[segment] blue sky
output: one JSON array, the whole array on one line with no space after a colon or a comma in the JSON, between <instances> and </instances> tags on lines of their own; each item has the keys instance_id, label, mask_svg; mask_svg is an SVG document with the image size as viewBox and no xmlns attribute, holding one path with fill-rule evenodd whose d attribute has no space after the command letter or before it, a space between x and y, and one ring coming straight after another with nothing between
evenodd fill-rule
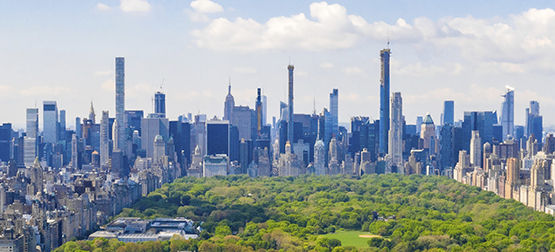
<instances>
[{"instance_id":1,"label":"blue sky","mask_svg":"<svg viewBox=\"0 0 555 252\"><path fill-rule=\"evenodd\" d=\"M340 121L345 122L355 115L379 117L379 50L385 47L388 35L392 52L391 91L402 93L404 114L408 123L414 123L416 116L430 113L438 123L443 100L454 99L456 118L461 118L464 110L500 110L504 85L515 86L515 124L523 125L524 111L530 100L538 100L545 125L555 125L555 103L553 81L555 74L555 1L344 1L324 2L302 1L190 1L103 0L99 1L0 1L0 102L6 109L0 111L0 121L14 123L19 129L25 125L25 108L41 105L43 100L56 100L60 109L67 109L67 125L73 126L73 118L87 116L91 99L99 116L101 110L109 110L114 117L114 57L126 57L126 109L140 109L152 112L151 98L164 78L163 90L167 95L168 116L173 119L181 114L201 112L208 115L221 117L229 77L237 104L253 106L257 87L262 87L268 98L268 115L279 115L279 100L285 100L288 61L295 65L295 97L296 113L312 113L314 98L318 112L329 105L328 97L333 88L339 88L340 104ZM39 123L42 128L42 110Z\"/></svg>"}]
</instances>

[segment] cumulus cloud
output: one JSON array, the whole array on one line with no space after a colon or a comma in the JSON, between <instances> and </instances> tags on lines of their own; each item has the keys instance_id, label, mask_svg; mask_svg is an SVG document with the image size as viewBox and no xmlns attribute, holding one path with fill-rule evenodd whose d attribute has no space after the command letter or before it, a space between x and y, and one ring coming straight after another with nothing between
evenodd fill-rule
<instances>
[{"instance_id":1,"label":"cumulus cloud","mask_svg":"<svg viewBox=\"0 0 555 252\"><path fill-rule=\"evenodd\" d=\"M190 5L196 12L203 13L210 13L223 12L224 10L222 6L209 0L195 0L197 1L192 1Z\"/></svg>"},{"instance_id":2,"label":"cumulus cloud","mask_svg":"<svg viewBox=\"0 0 555 252\"><path fill-rule=\"evenodd\" d=\"M97 11L98 10L105 11L111 10L112 9L108 6L104 4L100 3L99 2L96 6Z\"/></svg>"},{"instance_id":3,"label":"cumulus cloud","mask_svg":"<svg viewBox=\"0 0 555 252\"><path fill-rule=\"evenodd\" d=\"M20 90L20 95L25 96L54 96L64 94L68 94L70 90L69 88L60 86L35 86Z\"/></svg>"},{"instance_id":4,"label":"cumulus cloud","mask_svg":"<svg viewBox=\"0 0 555 252\"><path fill-rule=\"evenodd\" d=\"M206 27L192 31L193 41L197 47L220 51L239 51L244 52L298 50L311 51L321 51L353 48L366 39L384 42L389 38L393 44L409 44L419 50L434 53L441 50L448 51L455 48L466 61L502 63L496 67L502 72L521 73L525 71L520 64L534 62L532 68L549 71L555 70L555 32L555 13L554 9L533 9L503 18L448 17L432 20L423 16L410 21L399 18L396 22L389 24L382 21L369 22L360 16L348 14L347 10L343 5L322 2L310 4L310 12L308 16L302 13L287 17L283 16L273 17L263 23L242 16L232 20L225 18L218 18L210 21ZM462 70L459 65L458 69L446 69L446 71L458 72ZM438 68L429 71L444 71ZM424 66L413 66L418 69Z\"/></svg>"},{"instance_id":5,"label":"cumulus cloud","mask_svg":"<svg viewBox=\"0 0 555 252\"><path fill-rule=\"evenodd\" d=\"M147 0L120 0L120 8L123 12L136 13L145 13L150 11L151 7Z\"/></svg>"},{"instance_id":6,"label":"cumulus cloud","mask_svg":"<svg viewBox=\"0 0 555 252\"><path fill-rule=\"evenodd\" d=\"M115 92L115 81L112 79L108 79L110 80L107 80L101 84L101 89L106 92Z\"/></svg>"}]
</instances>

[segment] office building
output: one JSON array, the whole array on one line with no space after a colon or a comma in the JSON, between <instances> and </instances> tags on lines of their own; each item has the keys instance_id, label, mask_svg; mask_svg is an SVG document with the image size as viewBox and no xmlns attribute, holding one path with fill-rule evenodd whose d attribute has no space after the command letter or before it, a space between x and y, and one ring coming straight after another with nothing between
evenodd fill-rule
<instances>
[{"instance_id":1,"label":"office building","mask_svg":"<svg viewBox=\"0 0 555 252\"><path fill-rule=\"evenodd\" d=\"M154 141L156 136L160 135L165 143L169 138L169 120L166 118L143 118L141 122L141 143L142 147L140 147L146 151L146 158L154 158Z\"/></svg>"},{"instance_id":2,"label":"office building","mask_svg":"<svg viewBox=\"0 0 555 252\"><path fill-rule=\"evenodd\" d=\"M263 125L267 125L268 124L267 119L267 96L263 95L262 95L262 117Z\"/></svg>"},{"instance_id":3,"label":"office building","mask_svg":"<svg viewBox=\"0 0 555 252\"><path fill-rule=\"evenodd\" d=\"M502 104L502 108L501 123L503 131L503 141L513 136L514 122L514 88L507 86L505 88L504 100Z\"/></svg>"},{"instance_id":4,"label":"office building","mask_svg":"<svg viewBox=\"0 0 555 252\"><path fill-rule=\"evenodd\" d=\"M389 134L389 148L388 153L391 159L392 166L396 166L398 169L398 171L402 171L403 165L403 128L404 118L402 114L402 98L400 92L395 92L391 101L391 118Z\"/></svg>"},{"instance_id":5,"label":"office building","mask_svg":"<svg viewBox=\"0 0 555 252\"><path fill-rule=\"evenodd\" d=\"M525 128L524 130L527 137L531 136L533 133L538 143L540 149L543 142L543 118L540 114L539 108L539 103L536 101L530 101L530 108L526 108Z\"/></svg>"},{"instance_id":6,"label":"office building","mask_svg":"<svg viewBox=\"0 0 555 252\"><path fill-rule=\"evenodd\" d=\"M5 123L1 125L0 126L0 160L7 163L10 160L12 151L12 141L13 135L12 124L10 123Z\"/></svg>"},{"instance_id":7,"label":"office building","mask_svg":"<svg viewBox=\"0 0 555 252\"><path fill-rule=\"evenodd\" d=\"M125 150L125 142L127 138L125 136L125 131L126 125L125 118L125 59L122 57L116 57L115 61L116 69L115 73L116 91L116 97L115 101L116 105L116 120L118 121L119 125L117 140L117 142L114 142L114 149L118 149Z\"/></svg>"},{"instance_id":8,"label":"office building","mask_svg":"<svg viewBox=\"0 0 555 252\"><path fill-rule=\"evenodd\" d=\"M191 124L187 122L177 121L169 121L169 133L171 137L172 137L174 141L175 151L177 154L178 161L181 165L181 167L188 167L188 165L191 161Z\"/></svg>"},{"instance_id":9,"label":"office building","mask_svg":"<svg viewBox=\"0 0 555 252\"><path fill-rule=\"evenodd\" d=\"M206 155L211 155L224 154L229 158L229 152L230 132L229 127L230 129L229 121L225 120L224 121L218 120L212 120L207 122L206 126L207 150Z\"/></svg>"},{"instance_id":10,"label":"office building","mask_svg":"<svg viewBox=\"0 0 555 252\"><path fill-rule=\"evenodd\" d=\"M431 154L435 153L435 138L436 140L435 126L433 121L431 117L428 113L423 121L423 123L421 126L420 136L423 141L423 148L425 149L429 149L429 153Z\"/></svg>"},{"instance_id":11,"label":"office building","mask_svg":"<svg viewBox=\"0 0 555 252\"><path fill-rule=\"evenodd\" d=\"M43 106L43 143L49 143L53 144L57 143L58 137L59 126L58 125L58 111L56 101L44 101Z\"/></svg>"},{"instance_id":12,"label":"office building","mask_svg":"<svg viewBox=\"0 0 555 252\"><path fill-rule=\"evenodd\" d=\"M390 74L390 49L384 49L380 51L381 67L380 92L380 124L379 147L379 151L380 155L387 153L388 149L388 134L390 127Z\"/></svg>"},{"instance_id":13,"label":"office building","mask_svg":"<svg viewBox=\"0 0 555 252\"><path fill-rule=\"evenodd\" d=\"M444 101L443 119L442 124L443 125L449 124L450 125L454 125L454 101L450 100L451 101Z\"/></svg>"},{"instance_id":14,"label":"office building","mask_svg":"<svg viewBox=\"0 0 555 252\"><path fill-rule=\"evenodd\" d=\"M159 115L161 119L162 118L166 118L166 95L160 90L155 93L155 100L154 98L155 104L155 113Z\"/></svg>"}]
</instances>

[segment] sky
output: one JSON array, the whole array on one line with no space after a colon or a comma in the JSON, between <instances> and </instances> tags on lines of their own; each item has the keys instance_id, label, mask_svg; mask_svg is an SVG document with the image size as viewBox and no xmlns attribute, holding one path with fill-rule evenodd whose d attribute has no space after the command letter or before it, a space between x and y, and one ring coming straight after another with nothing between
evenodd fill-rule
<instances>
[{"instance_id":1,"label":"sky","mask_svg":"<svg viewBox=\"0 0 555 252\"><path fill-rule=\"evenodd\" d=\"M74 128L74 117L87 117L92 101L98 118L105 109L115 116L115 57L126 57L125 96L127 110L144 110L145 114L153 112L152 99L155 92L161 88L166 95L168 118L174 119L183 114L205 114L210 118L223 116L223 105L230 81L236 105L254 106L257 88L261 87L268 100L268 122L273 115L279 117L279 101L287 101L287 64L295 65L295 113L311 113L314 109L319 113L329 105L329 95L335 87L339 89L339 122L349 122L351 116L366 116L379 119L380 50L389 47L391 51L391 92L401 92L406 123L414 124L417 116L429 114L439 124L444 100L455 100L455 119L462 119L464 111L500 111L506 84L515 88L515 125L524 125L525 110L532 100L538 100L545 127L555 125L555 103L553 81L555 74L555 1L348 1L318 2L293 0L271 1L234 1L120 0L80 1L64 0L18 1L0 1L0 106L0 122L11 122L16 130L25 127L25 109L36 106L40 108L39 125L42 129L42 102L56 100L60 109L66 109L68 127Z\"/></svg>"}]
</instances>

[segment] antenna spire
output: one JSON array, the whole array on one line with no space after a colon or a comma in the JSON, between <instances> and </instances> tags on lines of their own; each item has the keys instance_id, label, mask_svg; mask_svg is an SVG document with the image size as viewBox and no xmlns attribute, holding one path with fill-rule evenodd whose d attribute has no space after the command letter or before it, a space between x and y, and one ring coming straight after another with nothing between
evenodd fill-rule
<instances>
[{"instance_id":1,"label":"antenna spire","mask_svg":"<svg viewBox=\"0 0 555 252\"><path fill-rule=\"evenodd\" d=\"M389 39L389 31L387 31L387 48L389 49L390 40Z\"/></svg>"}]
</instances>

